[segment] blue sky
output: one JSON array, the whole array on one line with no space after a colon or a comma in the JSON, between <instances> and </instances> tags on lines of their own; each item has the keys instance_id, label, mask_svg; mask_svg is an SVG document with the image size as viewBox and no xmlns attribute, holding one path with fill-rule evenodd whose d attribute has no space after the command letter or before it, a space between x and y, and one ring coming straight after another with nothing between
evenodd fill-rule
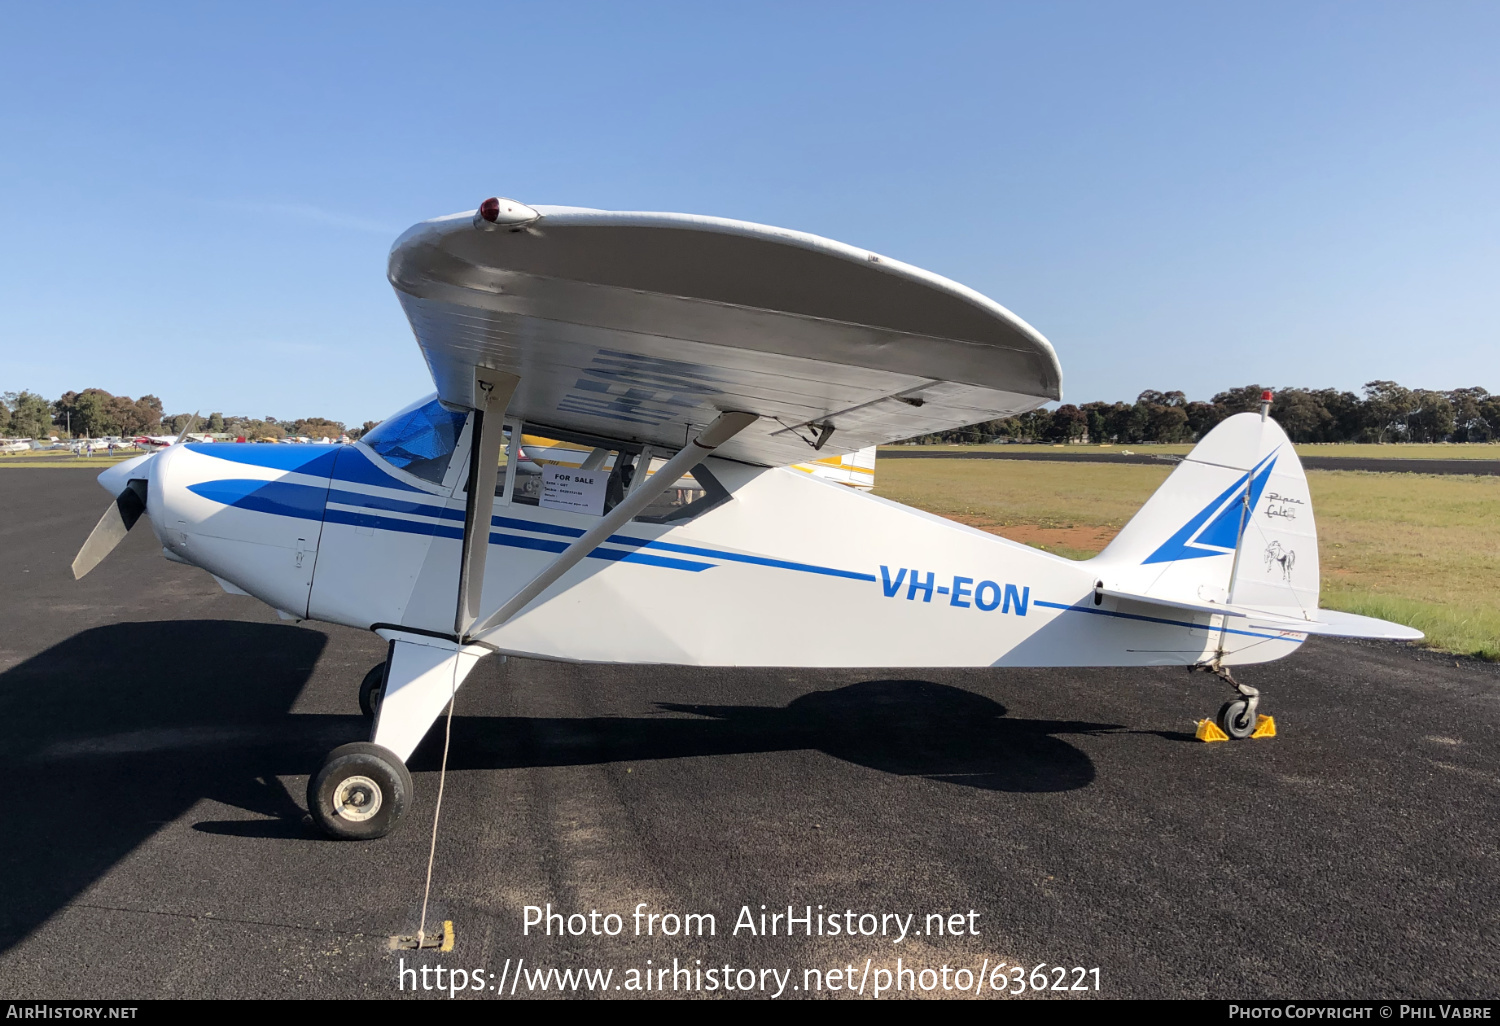
<instances>
[{"instance_id":1,"label":"blue sky","mask_svg":"<svg viewBox=\"0 0 1500 1026\"><path fill-rule=\"evenodd\" d=\"M390 243L407 225L503 194L528 202L716 214L812 231L927 267L990 294L1048 335L1062 358L1066 400L1133 398L1142 388L1179 388L1196 398L1248 381L1353 388L1378 377L1426 388L1500 385L1500 5L1423 3L552 4L529 5L9 5L0 21L0 390L156 392L170 409L378 420L431 385L383 270Z\"/></svg>"}]
</instances>

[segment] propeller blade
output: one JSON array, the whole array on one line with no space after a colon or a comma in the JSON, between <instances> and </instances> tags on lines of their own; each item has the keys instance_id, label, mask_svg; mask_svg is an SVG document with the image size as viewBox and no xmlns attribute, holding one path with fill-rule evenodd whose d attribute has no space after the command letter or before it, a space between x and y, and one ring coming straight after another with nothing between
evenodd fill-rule
<instances>
[{"instance_id":1,"label":"propeller blade","mask_svg":"<svg viewBox=\"0 0 1500 1026\"><path fill-rule=\"evenodd\" d=\"M173 444L181 444L186 438L191 430L196 424L199 418L199 411L195 411L186 423Z\"/></svg>"},{"instance_id":2,"label":"propeller blade","mask_svg":"<svg viewBox=\"0 0 1500 1026\"><path fill-rule=\"evenodd\" d=\"M106 510L73 561L72 570L75 580L82 578L103 560L124 538L146 509L146 482L142 480L131 480Z\"/></svg>"}]
</instances>

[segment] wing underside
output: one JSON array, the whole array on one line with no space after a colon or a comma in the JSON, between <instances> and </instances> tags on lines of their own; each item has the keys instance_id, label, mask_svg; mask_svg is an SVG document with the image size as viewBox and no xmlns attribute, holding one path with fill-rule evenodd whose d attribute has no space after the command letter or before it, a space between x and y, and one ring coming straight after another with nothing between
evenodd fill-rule
<instances>
[{"instance_id":1,"label":"wing underside","mask_svg":"<svg viewBox=\"0 0 1500 1026\"><path fill-rule=\"evenodd\" d=\"M537 220L518 230L484 230L470 213L419 224L400 238L391 253L390 274L444 401L472 407L475 366L505 370L521 377L509 411L530 423L673 448L726 409L753 412L762 419L720 450L725 457L762 465L788 465L857 451L867 446L1024 412L1060 396L1060 370L1050 344L1029 325L979 294L927 272L828 240L745 223L678 215L617 213L543 207Z\"/></svg>"}]
</instances>

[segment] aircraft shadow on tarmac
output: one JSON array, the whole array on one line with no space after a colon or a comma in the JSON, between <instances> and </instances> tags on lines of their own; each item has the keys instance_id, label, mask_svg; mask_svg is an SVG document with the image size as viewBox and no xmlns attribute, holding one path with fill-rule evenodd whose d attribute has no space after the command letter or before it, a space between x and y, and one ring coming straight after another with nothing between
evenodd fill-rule
<instances>
[{"instance_id":1,"label":"aircraft shadow on tarmac","mask_svg":"<svg viewBox=\"0 0 1500 1026\"><path fill-rule=\"evenodd\" d=\"M327 717L298 717L288 713L327 643L322 633L290 626L222 621L176 621L113 625L85 631L0 674L0 725L6 793L0 808L0 950L9 948L160 828L206 797L273 816L290 815L292 802L274 776L315 765L308 748L318 747L308 731L328 730ZM338 739L357 731L358 717L351 717Z\"/></svg>"},{"instance_id":2,"label":"aircraft shadow on tarmac","mask_svg":"<svg viewBox=\"0 0 1500 1026\"><path fill-rule=\"evenodd\" d=\"M505 768L594 764L814 749L846 761L900 776L914 776L989 790L1016 792L1050 792L1086 787L1095 777L1093 764L1086 754L1057 736L1115 730L1116 724L1009 719L1001 704L967 690L920 680L876 680L805 694L784 707L659 704L660 710L694 717L507 718L455 716L449 766L456 769ZM414 769L436 769L441 750L431 736L411 761Z\"/></svg>"},{"instance_id":3,"label":"aircraft shadow on tarmac","mask_svg":"<svg viewBox=\"0 0 1500 1026\"><path fill-rule=\"evenodd\" d=\"M0 674L0 737L4 738L7 798L1 804L0 951L10 947L89 886L163 825L176 820L204 798L268 818L196 824L207 834L312 839L303 807L276 778L314 771L332 746L369 737L363 717L291 713L327 642L322 632L286 625L218 621L169 621L112 625L83 632ZM882 772L995 791L1048 792L1086 787L1096 775L1090 757L1058 736L1119 729L1113 724L1013 719L999 703L968 691L921 680L878 680L803 695L784 707L661 704L659 716L578 718L464 716L462 697L454 720L450 767L457 771L579 765L812 749ZM414 771L435 770L441 751L440 732L434 731L411 760Z\"/></svg>"}]
</instances>

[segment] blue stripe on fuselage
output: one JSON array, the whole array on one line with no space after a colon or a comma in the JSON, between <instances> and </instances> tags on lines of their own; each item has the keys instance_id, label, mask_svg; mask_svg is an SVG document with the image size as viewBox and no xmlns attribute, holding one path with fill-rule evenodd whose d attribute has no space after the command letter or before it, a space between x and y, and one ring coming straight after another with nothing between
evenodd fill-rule
<instances>
[{"instance_id":1,"label":"blue stripe on fuselage","mask_svg":"<svg viewBox=\"0 0 1500 1026\"><path fill-rule=\"evenodd\" d=\"M376 486L427 495L431 494L399 479L382 467L356 445L343 446L332 473L335 481ZM441 497L432 496L440 501Z\"/></svg>"},{"instance_id":2,"label":"blue stripe on fuselage","mask_svg":"<svg viewBox=\"0 0 1500 1026\"><path fill-rule=\"evenodd\" d=\"M373 510L420 515L463 522L465 511L421 501L414 496L410 499L379 496L333 487L329 493L329 502L361 507ZM441 498L434 496L432 501L441 502Z\"/></svg>"},{"instance_id":3,"label":"blue stripe on fuselage","mask_svg":"<svg viewBox=\"0 0 1500 1026\"><path fill-rule=\"evenodd\" d=\"M307 474L344 482L376 486L426 495L430 494L388 473L355 445L285 444L193 443L185 446L195 452L222 460L272 469Z\"/></svg>"},{"instance_id":4,"label":"blue stripe on fuselage","mask_svg":"<svg viewBox=\"0 0 1500 1026\"><path fill-rule=\"evenodd\" d=\"M380 512L402 513L462 524L464 511L442 505L442 498L412 487L383 472L354 446L320 447L334 450L333 481L373 485L416 493L409 499L375 495L336 487L329 488L282 482L228 479L189 486L195 493L227 505L274 514L398 532L462 538L461 528L381 516ZM625 535L610 535L605 544L638 549L655 549L679 554L875 583L875 575L700 546L691 546ZM622 560L697 572L716 565L651 553L623 553L601 548L590 555L594 558ZM586 533L583 529L496 515L491 518L492 527L554 536L572 541ZM561 553L567 543L491 531L491 543ZM224 446L223 450L307 450L310 446ZM361 511L322 509L325 496L327 502L362 507ZM312 473L313 459L294 466L274 466L302 473ZM273 465L246 458L235 461L264 466ZM317 464L322 473L329 473L328 464Z\"/></svg>"},{"instance_id":5,"label":"blue stripe on fuselage","mask_svg":"<svg viewBox=\"0 0 1500 1026\"><path fill-rule=\"evenodd\" d=\"M281 516L319 521L323 519L326 487L251 479L223 479L188 485L189 491L215 502L228 506Z\"/></svg>"},{"instance_id":6,"label":"blue stripe on fuselage","mask_svg":"<svg viewBox=\"0 0 1500 1026\"><path fill-rule=\"evenodd\" d=\"M231 462L323 477L330 477L342 445L202 443L190 443L185 447L194 452Z\"/></svg>"},{"instance_id":7,"label":"blue stripe on fuselage","mask_svg":"<svg viewBox=\"0 0 1500 1026\"><path fill-rule=\"evenodd\" d=\"M326 522L343 524L400 533L422 534L459 540L463 537L462 527L411 521L343 510L328 509L325 518ZM588 554L590 558L630 562L695 572L712 568L716 564L599 547ZM568 546L564 542L491 531L490 544L560 553Z\"/></svg>"},{"instance_id":8,"label":"blue stripe on fuselage","mask_svg":"<svg viewBox=\"0 0 1500 1026\"><path fill-rule=\"evenodd\" d=\"M876 575L697 546L691 546L617 534L606 539L609 544L656 549L723 560L864 581L876 582ZM330 501L391 511L424 515L461 522L465 517L461 510L335 489L329 495ZM492 517L492 525L513 530L554 535L570 539L580 537L586 532L581 529L496 515ZM564 546L558 545L548 551L561 551Z\"/></svg>"}]
</instances>

